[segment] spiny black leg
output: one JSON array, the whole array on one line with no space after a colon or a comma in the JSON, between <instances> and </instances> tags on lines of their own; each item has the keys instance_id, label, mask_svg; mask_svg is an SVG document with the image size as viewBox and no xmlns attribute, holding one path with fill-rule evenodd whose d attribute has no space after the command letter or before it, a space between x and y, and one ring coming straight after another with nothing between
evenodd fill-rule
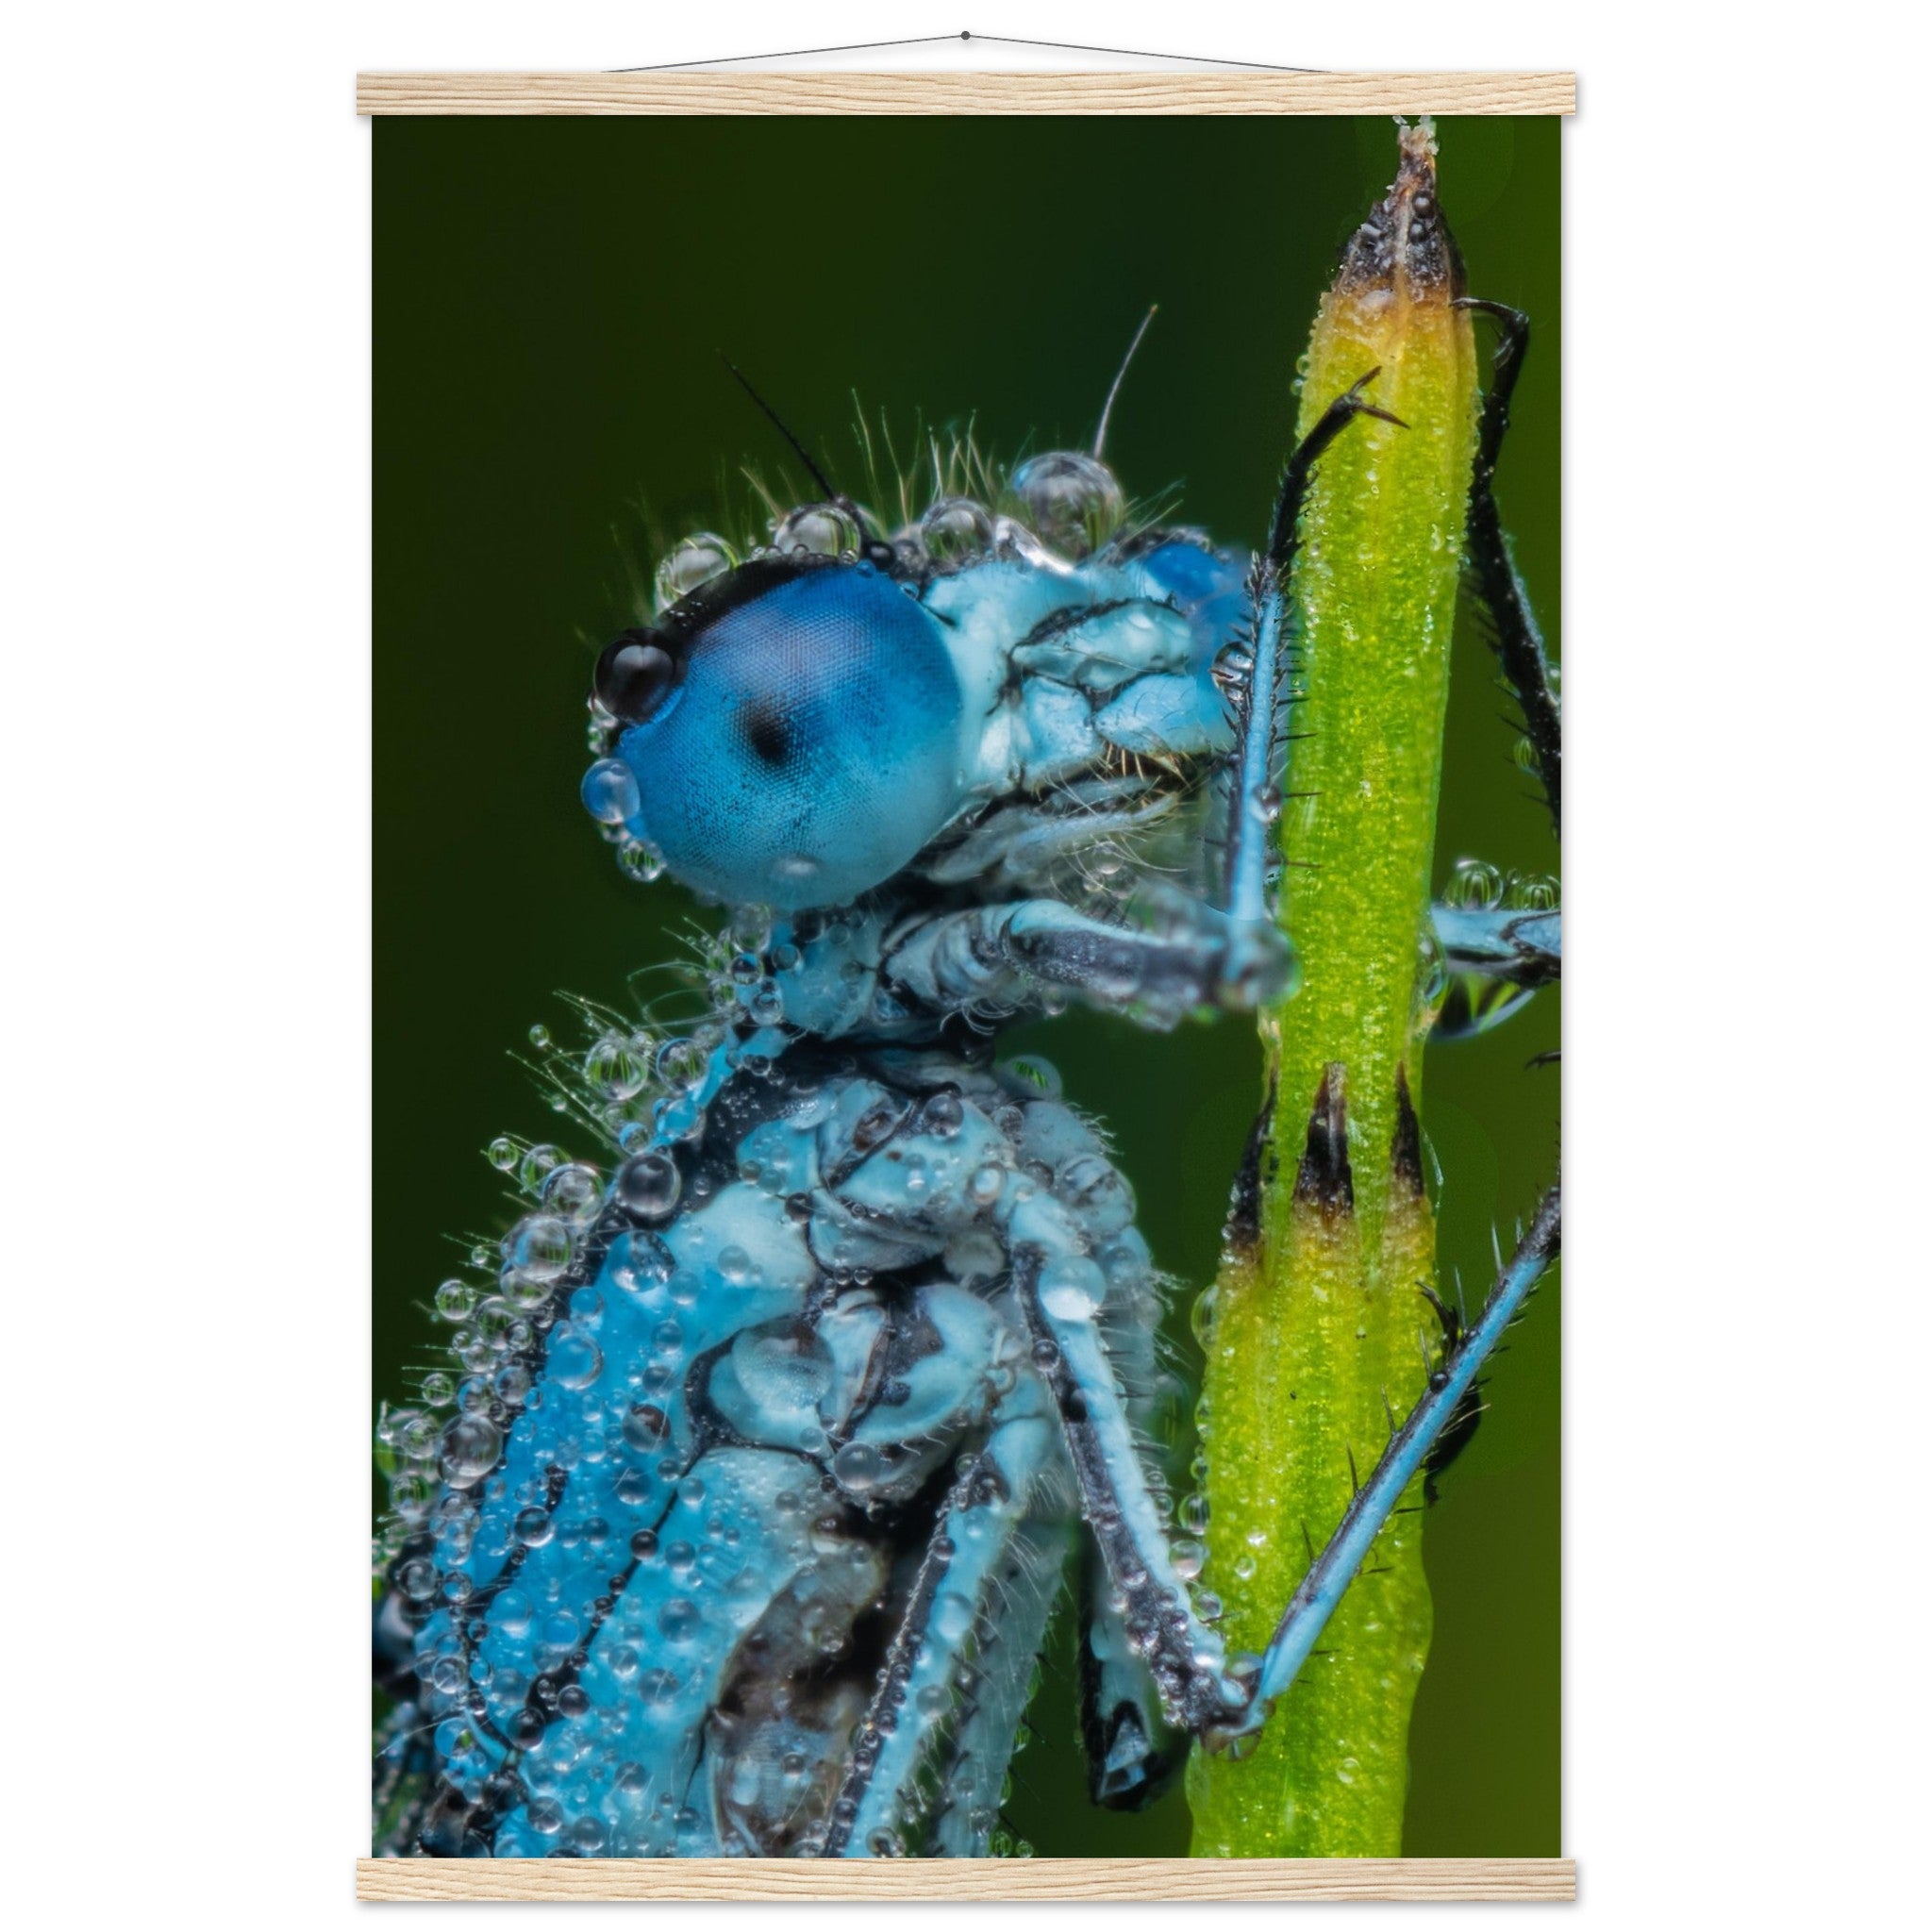
<instances>
[{"instance_id":1,"label":"spiny black leg","mask_svg":"<svg viewBox=\"0 0 1932 1932\"><path fill-rule=\"evenodd\" d=\"M1432 1506L1439 1500L1440 1478L1461 1453L1474 1434L1486 1407L1477 1384L1473 1383L1453 1411L1424 1460L1424 1502ZM1466 1325L1459 1307L1452 1307L1424 1283L1420 1290L1436 1313L1442 1332L1442 1360L1452 1357L1460 1346Z\"/></svg>"},{"instance_id":2,"label":"spiny black leg","mask_svg":"<svg viewBox=\"0 0 1932 1932\"><path fill-rule=\"evenodd\" d=\"M1284 469L1266 546L1249 578L1251 652L1233 721L1236 745L1232 774L1232 817L1224 884L1224 908L1239 929L1252 930L1270 920L1266 885L1269 855L1275 845L1272 816L1263 802L1275 784L1275 754L1280 741L1285 675L1292 661L1288 629L1287 587L1299 542L1299 523L1318 459L1345 427L1359 415L1407 427L1398 417L1365 401L1361 392L1381 372L1372 369L1331 403L1292 452Z\"/></svg>"},{"instance_id":3,"label":"spiny black leg","mask_svg":"<svg viewBox=\"0 0 1932 1932\"><path fill-rule=\"evenodd\" d=\"M1297 445L1285 467L1273 518L1266 555L1278 575L1287 575L1298 543L1298 525L1316 461L1354 418L1365 415L1407 428L1401 418L1364 400L1361 391L1381 373L1378 366L1368 371L1349 390L1330 403L1320 419Z\"/></svg>"},{"instance_id":4,"label":"spiny black leg","mask_svg":"<svg viewBox=\"0 0 1932 1932\"><path fill-rule=\"evenodd\" d=\"M1498 325L1499 339L1492 359L1490 386L1486 393L1479 425L1477 474L1486 480L1493 476L1508 425L1510 406L1529 343L1530 325L1527 316L1510 307L1480 298L1458 297L1455 305L1488 316Z\"/></svg>"},{"instance_id":5,"label":"spiny black leg","mask_svg":"<svg viewBox=\"0 0 1932 1932\"><path fill-rule=\"evenodd\" d=\"M1477 453L1467 520L1470 566L1478 594L1494 625L1494 642L1501 669L1521 707L1555 829L1560 834L1561 742L1560 715L1543 641L1521 578L1508 553L1492 483L1508 424L1510 403L1529 341L1529 323L1524 315L1502 304L1464 297L1457 305L1489 315L1499 325L1500 337L1479 423Z\"/></svg>"}]
</instances>

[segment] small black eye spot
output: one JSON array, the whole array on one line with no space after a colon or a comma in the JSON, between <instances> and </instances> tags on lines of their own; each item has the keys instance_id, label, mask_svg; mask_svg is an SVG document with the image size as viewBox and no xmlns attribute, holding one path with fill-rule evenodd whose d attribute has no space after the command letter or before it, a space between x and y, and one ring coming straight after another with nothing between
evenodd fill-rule
<instances>
[{"instance_id":1,"label":"small black eye spot","mask_svg":"<svg viewBox=\"0 0 1932 1932\"><path fill-rule=\"evenodd\" d=\"M642 723L653 714L675 681L676 661L659 633L637 628L622 634L601 653L594 675L594 690L600 704L617 719L625 724Z\"/></svg>"},{"instance_id":2,"label":"small black eye spot","mask_svg":"<svg viewBox=\"0 0 1932 1932\"><path fill-rule=\"evenodd\" d=\"M750 708L742 721L745 740L754 754L766 764L774 767L783 764L791 755L795 746L790 724L777 708L767 703L758 703Z\"/></svg>"}]
</instances>

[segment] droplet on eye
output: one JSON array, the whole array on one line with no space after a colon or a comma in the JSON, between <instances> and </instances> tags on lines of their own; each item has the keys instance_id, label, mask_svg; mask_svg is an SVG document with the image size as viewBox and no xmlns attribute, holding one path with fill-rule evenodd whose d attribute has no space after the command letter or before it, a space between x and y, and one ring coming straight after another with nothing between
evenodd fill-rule
<instances>
[{"instance_id":1,"label":"droplet on eye","mask_svg":"<svg viewBox=\"0 0 1932 1932\"><path fill-rule=\"evenodd\" d=\"M643 723L657 708L675 680L675 662L659 633L635 628L620 635L601 654L594 674L594 689L598 700L612 716L625 724Z\"/></svg>"},{"instance_id":2,"label":"droplet on eye","mask_svg":"<svg viewBox=\"0 0 1932 1932\"><path fill-rule=\"evenodd\" d=\"M666 870L662 856L646 841L631 839L619 841L617 856L620 868L630 879L646 884L654 883Z\"/></svg>"},{"instance_id":3,"label":"droplet on eye","mask_svg":"<svg viewBox=\"0 0 1932 1932\"><path fill-rule=\"evenodd\" d=\"M1124 500L1118 483L1105 464L1081 451L1046 452L1027 459L1013 473L1010 486L1034 531L1051 547L1066 558L1079 558L1102 546L1119 526L1124 517Z\"/></svg>"},{"instance_id":4,"label":"droplet on eye","mask_svg":"<svg viewBox=\"0 0 1932 1932\"><path fill-rule=\"evenodd\" d=\"M600 824L618 824L636 815L640 806L640 793L635 776L628 766L620 759L603 758L592 764L582 780L581 794L585 808Z\"/></svg>"},{"instance_id":5,"label":"droplet on eye","mask_svg":"<svg viewBox=\"0 0 1932 1932\"><path fill-rule=\"evenodd\" d=\"M705 530L684 538L659 562L654 582L658 611L666 609L706 584L736 567L740 559L733 546L724 538Z\"/></svg>"}]
</instances>

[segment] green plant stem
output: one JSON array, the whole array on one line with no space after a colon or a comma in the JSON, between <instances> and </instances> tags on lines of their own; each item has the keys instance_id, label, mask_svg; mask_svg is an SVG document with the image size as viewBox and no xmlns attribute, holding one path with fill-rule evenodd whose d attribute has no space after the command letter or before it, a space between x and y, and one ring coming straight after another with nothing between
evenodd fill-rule
<instances>
[{"instance_id":1,"label":"green plant stem","mask_svg":"<svg viewBox=\"0 0 1932 1932\"><path fill-rule=\"evenodd\" d=\"M1256 1224L1229 1247L1216 1290L1201 1416L1212 1553L1206 1581L1224 1600L1229 1648L1260 1651L1310 1557L1341 1519L1354 1484L1425 1383L1434 1319L1419 1290L1435 1282L1434 1228L1419 1151L1422 1050L1438 995L1425 936L1451 640L1474 442L1477 368L1457 253L1438 209L1432 134L1404 129L1399 177L1352 242L1314 328L1302 395L1301 432L1349 385L1379 366L1368 397L1409 426L1358 420L1320 461L1292 585L1302 685L1281 836L1289 869L1281 914L1305 966L1300 994L1263 1021L1271 1109L1259 1141ZM1383 1856L1400 1852L1409 1712L1429 1643L1431 1617L1414 1493L1396 1515L1250 1757L1195 1757L1190 1771L1197 1855Z\"/></svg>"}]
</instances>

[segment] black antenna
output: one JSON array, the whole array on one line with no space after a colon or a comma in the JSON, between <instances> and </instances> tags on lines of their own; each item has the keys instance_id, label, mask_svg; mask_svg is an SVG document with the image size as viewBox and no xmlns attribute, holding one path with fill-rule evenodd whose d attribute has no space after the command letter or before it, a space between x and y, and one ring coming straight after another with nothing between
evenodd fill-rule
<instances>
[{"instance_id":1,"label":"black antenna","mask_svg":"<svg viewBox=\"0 0 1932 1932\"><path fill-rule=\"evenodd\" d=\"M721 350L720 358L730 374L790 445L822 493L822 500L842 504L846 501L836 490L798 437L794 434L740 369Z\"/></svg>"},{"instance_id":2,"label":"black antenna","mask_svg":"<svg viewBox=\"0 0 1932 1932\"><path fill-rule=\"evenodd\" d=\"M1158 304L1153 304L1149 308L1131 341L1107 396L1096 431L1091 453L1096 460L1103 456L1105 440L1112 408L1126 373L1153 319L1158 312Z\"/></svg>"}]
</instances>

